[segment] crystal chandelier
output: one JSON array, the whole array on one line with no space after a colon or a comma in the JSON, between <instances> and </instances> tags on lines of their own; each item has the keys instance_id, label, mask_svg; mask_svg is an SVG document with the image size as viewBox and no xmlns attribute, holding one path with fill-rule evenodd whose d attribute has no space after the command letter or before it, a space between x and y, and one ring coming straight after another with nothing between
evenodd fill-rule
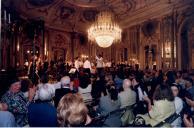
<instances>
[{"instance_id":1,"label":"crystal chandelier","mask_svg":"<svg viewBox=\"0 0 194 128\"><path fill-rule=\"evenodd\" d=\"M114 19L113 14L107 11L103 11L98 14L95 22L88 30L88 39L92 41L96 41L97 44L101 47L106 48L112 45L113 42L120 41L121 39L121 30L117 23L115 23Z\"/></svg>"}]
</instances>

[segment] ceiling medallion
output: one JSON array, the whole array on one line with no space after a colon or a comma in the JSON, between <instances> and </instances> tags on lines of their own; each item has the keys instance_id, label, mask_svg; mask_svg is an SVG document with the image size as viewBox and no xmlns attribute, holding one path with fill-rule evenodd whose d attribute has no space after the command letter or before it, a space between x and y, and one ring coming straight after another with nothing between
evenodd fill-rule
<instances>
[{"instance_id":1,"label":"ceiling medallion","mask_svg":"<svg viewBox=\"0 0 194 128\"><path fill-rule=\"evenodd\" d=\"M121 40L121 33L122 31L118 25L114 20L114 17L112 13L108 11L103 11L98 14L95 22L88 30L88 39L92 41L96 41L97 44L101 47L106 48L111 46L113 42L116 42Z\"/></svg>"},{"instance_id":2,"label":"ceiling medallion","mask_svg":"<svg viewBox=\"0 0 194 128\"><path fill-rule=\"evenodd\" d=\"M70 17L75 11L74 9L69 7L63 7L65 6L61 7L60 11L60 15L61 19L66 19Z\"/></svg>"},{"instance_id":3,"label":"ceiling medallion","mask_svg":"<svg viewBox=\"0 0 194 128\"><path fill-rule=\"evenodd\" d=\"M153 20L148 20L150 21L145 22L142 27L142 31L144 35L144 36L148 37L153 36L156 31L157 27L157 21Z\"/></svg>"}]
</instances>

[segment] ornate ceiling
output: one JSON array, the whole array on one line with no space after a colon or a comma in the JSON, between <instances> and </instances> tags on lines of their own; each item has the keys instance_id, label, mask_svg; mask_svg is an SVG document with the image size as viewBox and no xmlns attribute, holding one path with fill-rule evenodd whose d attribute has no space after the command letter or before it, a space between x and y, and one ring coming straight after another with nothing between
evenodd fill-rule
<instances>
[{"instance_id":1,"label":"ornate ceiling","mask_svg":"<svg viewBox=\"0 0 194 128\"><path fill-rule=\"evenodd\" d=\"M12 7L18 11L22 17L30 19L41 19L45 20L46 26L53 28L67 31L71 31L86 32L86 29L91 25L94 20L97 13L102 10L110 10L114 14L116 19L122 28L125 28L136 23L141 22L146 19L148 19L169 13L175 6L177 4L185 0L4 0L5 3L2 5ZM188 0L186 1L192 1Z\"/></svg>"}]
</instances>

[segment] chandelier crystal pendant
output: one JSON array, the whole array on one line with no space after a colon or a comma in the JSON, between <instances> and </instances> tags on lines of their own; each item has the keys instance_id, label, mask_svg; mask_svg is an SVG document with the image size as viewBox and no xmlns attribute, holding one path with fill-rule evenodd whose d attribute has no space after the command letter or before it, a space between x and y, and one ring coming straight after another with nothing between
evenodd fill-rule
<instances>
[{"instance_id":1,"label":"chandelier crystal pendant","mask_svg":"<svg viewBox=\"0 0 194 128\"><path fill-rule=\"evenodd\" d=\"M116 42L121 40L121 32L122 32L120 28L116 22L114 20L113 14L111 12L107 11L103 11L98 14L95 22L88 30L88 39L92 41L96 41L97 44L101 47L106 48L112 45L113 42Z\"/></svg>"}]
</instances>

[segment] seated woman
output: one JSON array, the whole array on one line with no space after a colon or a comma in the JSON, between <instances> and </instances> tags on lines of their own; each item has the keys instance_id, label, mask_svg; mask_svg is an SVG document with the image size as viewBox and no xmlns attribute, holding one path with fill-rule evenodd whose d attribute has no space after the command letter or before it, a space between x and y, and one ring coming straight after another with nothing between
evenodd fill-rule
<instances>
[{"instance_id":1,"label":"seated woman","mask_svg":"<svg viewBox=\"0 0 194 128\"><path fill-rule=\"evenodd\" d=\"M32 101L35 94L35 92L34 88L30 89L28 93L28 100L24 95L22 91L21 93L21 83L18 81L12 84L11 85L8 91L2 96L1 100L2 102L7 104L8 106L8 111L10 111L15 117L16 122L16 126L20 126L20 127L24 126L28 124L27 115L27 107L31 101Z\"/></svg>"},{"instance_id":2,"label":"seated woman","mask_svg":"<svg viewBox=\"0 0 194 128\"><path fill-rule=\"evenodd\" d=\"M49 87L52 85L44 84L39 88L38 95L39 100L36 101L36 103L31 103L28 108L28 116L29 126L34 127L56 127L57 125L57 114L56 109L52 103L51 103L53 96L53 91L52 87Z\"/></svg>"},{"instance_id":3,"label":"seated woman","mask_svg":"<svg viewBox=\"0 0 194 128\"><path fill-rule=\"evenodd\" d=\"M171 116L171 115L175 113L176 109L175 108L174 102L174 98L173 94L171 90L168 86L169 85L161 85L157 87L154 93L153 100L154 103L152 107L151 102L151 100L146 96L143 97L144 100L148 103L148 107L149 113L145 115L138 115L144 118L146 125L148 125L155 126L163 121L167 118Z\"/></svg>"},{"instance_id":4,"label":"seated woman","mask_svg":"<svg viewBox=\"0 0 194 128\"><path fill-rule=\"evenodd\" d=\"M80 93L83 98L84 102L88 102L92 101L91 91L92 89L91 81L88 75L86 74L80 78L80 86L78 88L78 93Z\"/></svg>"},{"instance_id":5,"label":"seated woman","mask_svg":"<svg viewBox=\"0 0 194 128\"><path fill-rule=\"evenodd\" d=\"M73 94L69 93L69 94L64 95L62 99L61 99L57 108L57 112L58 124L62 127L83 127L89 125L91 121L91 119L88 114L88 110L86 106L83 101L82 97L78 94Z\"/></svg>"},{"instance_id":6,"label":"seated woman","mask_svg":"<svg viewBox=\"0 0 194 128\"><path fill-rule=\"evenodd\" d=\"M183 101L179 96L180 87L178 85L174 84L172 86L171 84L171 89L173 93L173 95L175 99L174 100L176 112L178 114L180 114L183 109ZM181 127L182 121L181 117L178 117L172 124L172 125L177 127Z\"/></svg>"},{"instance_id":7,"label":"seated woman","mask_svg":"<svg viewBox=\"0 0 194 128\"><path fill-rule=\"evenodd\" d=\"M119 109L121 104L120 105L120 101L118 99L118 93L114 86L111 86L108 90L108 95L102 96L100 99L99 106L98 110L103 114L105 114L105 115L109 113ZM121 124L120 113L115 113L111 115L110 115L106 120L104 124L106 126L114 127L118 127L122 125Z\"/></svg>"}]
</instances>

